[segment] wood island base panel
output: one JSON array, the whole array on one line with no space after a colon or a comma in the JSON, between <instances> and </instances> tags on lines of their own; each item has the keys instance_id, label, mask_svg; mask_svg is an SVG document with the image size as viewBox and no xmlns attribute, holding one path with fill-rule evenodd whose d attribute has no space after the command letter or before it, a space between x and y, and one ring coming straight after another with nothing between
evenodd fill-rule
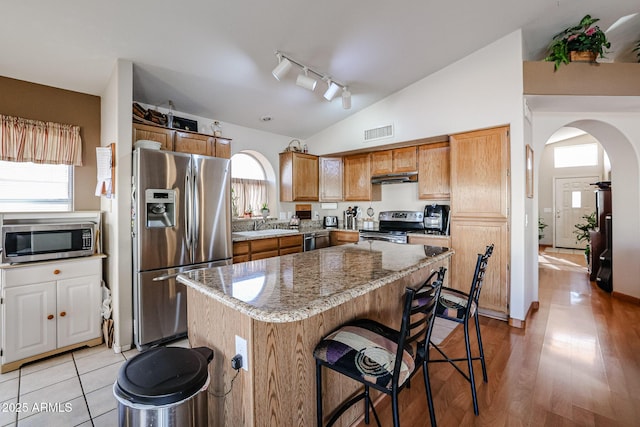
<instances>
[{"instance_id":1,"label":"wood island base panel","mask_svg":"<svg viewBox=\"0 0 640 427\"><path fill-rule=\"evenodd\" d=\"M356 244L351 244L186 273L177 278L188 287L188 327L191 347L206 346L214 350L214 359L209 366L211 380L208 391L209 426L265 426L282 425L299 426L316 425L315 364L312 351L320 339L339 326L353 319L367 317L395 328L399 327L399 314L405 287L421 284L431 272L442 266L448 267L453 251L430 246L363 241ZM359 389L358 383L326 370L323 374L323 405L328 416L343 401ZM231 359L236 353L236 337L246 340L248 357L238 375L231 367ZM362 415L362 405L355 405L341 419L337 425L350 425Z\"/></svg>"}]
</instances>

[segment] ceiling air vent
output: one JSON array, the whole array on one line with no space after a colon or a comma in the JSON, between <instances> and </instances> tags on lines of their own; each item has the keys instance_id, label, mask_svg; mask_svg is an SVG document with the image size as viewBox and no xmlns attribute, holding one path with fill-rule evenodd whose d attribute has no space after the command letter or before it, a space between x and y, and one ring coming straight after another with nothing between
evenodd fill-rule
<instances>
[{"instance_id":1,"label":"ceiling air vent","mask_svg":"<svg viewBox=\"0 0 640 427\"><path fill-rule=\"evenodd\" d=\"M375 128L364 130L364 142L367 142L380 139L391 137L393 136L393 125L389 124L391 125L387 125Z\"/></svg>"}]
</instances>

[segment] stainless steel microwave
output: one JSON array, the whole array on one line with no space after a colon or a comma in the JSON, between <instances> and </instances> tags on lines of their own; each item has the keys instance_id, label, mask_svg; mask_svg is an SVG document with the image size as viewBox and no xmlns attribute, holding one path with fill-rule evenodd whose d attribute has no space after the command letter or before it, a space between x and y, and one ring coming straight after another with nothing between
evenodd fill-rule
<instances>
[{"instance_id":1,"label":"stainless steel microwave","mask_svg":"<svg viewBox=\"0 0 640 427\"><path fill-rule=\"evenodd\" d=\"M26 224L4 225L2 229L2 263L16 263L88 256L94 254L95 240L95 224L89 223L60 223L56 224Z\"/></svg>"}]
</instances>

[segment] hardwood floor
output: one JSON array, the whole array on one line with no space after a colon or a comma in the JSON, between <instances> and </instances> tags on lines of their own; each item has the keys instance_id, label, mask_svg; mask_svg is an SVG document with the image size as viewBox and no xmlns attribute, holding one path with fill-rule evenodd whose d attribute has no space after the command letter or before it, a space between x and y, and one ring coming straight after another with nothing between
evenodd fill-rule
<instances>
[{"instance_id":1,"label":"hardwood floor","mask_svg":"<svg viewBox=\"0 0 640 427\"><path fill-rule=\"evenodd\" d=\"M527 321L526 331L509 327L506 322L480 317L489 378L489 383L483 383L479 361L476 370L480 415L474 416L469 384L448 364L431 364L430 371L438 426L640 426L640 305L613 298L588 281L583 255L540 253L539 283L539 308ZM399 395L401 425L413 427L429 426L423 382L416 376L410 388ZM462 331L459 326L447 339L442 347L447 353L464 355L464 342ZM388 398L377 406L384 427L392 425Z\"/></svg>"}]
</instances>

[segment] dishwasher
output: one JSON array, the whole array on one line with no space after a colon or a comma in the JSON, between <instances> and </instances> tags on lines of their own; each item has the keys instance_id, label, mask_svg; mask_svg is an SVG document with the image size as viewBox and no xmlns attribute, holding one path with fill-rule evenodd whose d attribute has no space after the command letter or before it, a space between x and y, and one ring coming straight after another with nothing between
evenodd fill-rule
<instances>
[{"instance_id":1,"label":"dishwasher","mask_svg":"<svg viewBox=\"0 0 640 427\"><path fill-rule=\"evenodd\" d=\"M329 231L319 231L309 232L304 234L304 252L316 249L324 248L330 246Z\"/></svg>"}]
</instances>

